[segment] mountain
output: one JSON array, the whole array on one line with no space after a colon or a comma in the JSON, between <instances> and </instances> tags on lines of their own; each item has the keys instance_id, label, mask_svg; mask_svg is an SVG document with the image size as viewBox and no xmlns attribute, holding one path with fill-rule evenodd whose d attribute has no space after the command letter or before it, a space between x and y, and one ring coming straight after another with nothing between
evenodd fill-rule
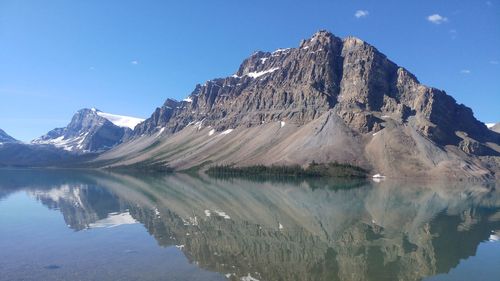
<instances>
[{"instance_id":1,"label":"mountain","mask_svg":"<svg viewBox=\"0 0 500 281\"><path fill-rule=\"evenodd\" d=\"M26 144L19 141L10 136L4 131L0 129L0 167L26 167L64 165L70 163L76 164L79 160L75 155L71 155L69 152L56 148L51 145L38 145ZM89 157L80 159L83 161L90 159Z\"/></svg>"},{"instance_id":2,"label":"mountain","mask_svg":"<svg viewBox=\"0 0 500 281\"><path fill-rule=\"evenodd\" d=\"M273 52L256 52L244 61L233 76L209 80L203 85L197 85L192 93L182 101L169 99L146 120L134 129L131 139L99 157L96 164L101 166L154 165L166 165L179 170L224 163L242 166L258 164L294 164L307 165L313 161L351 163L391 177L491 177L493 173L500 171L500 134L493 132L475 118L471 109L457 102L444 91L422 85L412 73L394 63L368 43L353 37L341 39L326 31L321 31L300 43L298 48L279 49Z\"/></svg>"},{"instance_id":3,"label":"mountain","mask_svg":"<svg viewBox=\"0 0 500 281\"><path fill-rule=\"evenodd\" d=\"M92 154L76 154L56 147L52 145L42 144L27 144L18 142L16 143L5 143L0 146L0 167L64 167L75 166L83 162L88 161L96 155Z\"/></svg>"},{"instance_id":4,"label":"mountain","mask_svg":"<svg viewBox=\"0 0 500 281\"><path fill-rule=\"evenodd\" d=\"M1 145L5 143L18 143L19 141L9 135L4 131L1 128L0 131L0 145Z\"/></svg>"},{"instance_id":5,"label":"mountain","mask_svg":"<svg viewBox=\"0 0 500 281\"><path fill-rule=\"evenodd\" d=\"M78 153L99 152L105 151L119 143L129 135L137 124L143 121L143 119L106 113L93 108L91 109L81 109L74 115L70 123L65 128L57 128L38 138L32 141L32 144L49 144L65 150Z\"/></svg>"}]
</instances>

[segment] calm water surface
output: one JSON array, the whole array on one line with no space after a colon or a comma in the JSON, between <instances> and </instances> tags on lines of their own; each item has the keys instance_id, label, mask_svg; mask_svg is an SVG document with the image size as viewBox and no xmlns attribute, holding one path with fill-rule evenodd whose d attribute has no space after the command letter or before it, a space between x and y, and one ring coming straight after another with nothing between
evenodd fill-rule
<instances>
[{"instance_id":1,"label":"calm water surface","mask_svg":"<svg viewBox=\"0 0 500 281\"><path fill-rule=\"evenodd\" d=\"M0 170L0 280L300 280L500 280L500 192L493 187L476 184L407 184L384 181L380 183L340 182L322 180L289 182L216 179L183 175L160 176L142 175L131 176L96 172L17 170Z\"/></svg>"}]
</instances>

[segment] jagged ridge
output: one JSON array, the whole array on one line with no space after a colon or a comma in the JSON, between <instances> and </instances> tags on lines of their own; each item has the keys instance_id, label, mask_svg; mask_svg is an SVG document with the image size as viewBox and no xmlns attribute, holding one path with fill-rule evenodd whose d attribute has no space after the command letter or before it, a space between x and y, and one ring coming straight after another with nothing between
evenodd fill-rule
<instances>
[{"instance_id":1,"label":"jagged ridge","mask_svg":"<svg viewBox=\"0 0 500 281\"><path fill-rule=\"evenodd\" d=\"M474 117L471 109L458 103L443 91L420 84L414 75L394 63L372 46L358 38L350 37L341 39L326 31L320 31L307 40L302 41L298 48L282 49L271 52L257 52L245 60L233 76L211 80L202 85L197 85L192 93L183 101L167 100L162 107L157 108L150 118L136 127L129 142L100 159L108 161L116 157L128 159L124 163L142 162L146 158L167 159L171 165L182 168L198 165L204 161L232 163L240 165L259 163L291 163L306 164L312 161L343 161L386 172L402 175L423 174L436 167L435 173L445 173L455 176L466 170L468 175L482 176L489 173L481 164L476 156L499 156L500 135L491 131ZM266 137L252 147L244 137L233 133L234 152L240 157L215 155L220 149L208 150L208 143L200 141L181 152L173 153L174 149L199 136L184 133L184 137L179 136L193 124L199 130L209 127L208 137L215 136L233 129L251 130L254 138ZM272 140L276 133L266 132L266 125L273 123L292 125L302 132L292 140L292 131L280 138ZM134 154L130 147L145 149L152 144L156 147L149 156ZM257 153L263 150L267 153L260 156L242 153L246 150ZM146 139L166 136L159 146L156 140ZM301 149L295 152L283 146ZM396 162L406 164L402 167L394 166ZM291 153L308 154L296 156ZM212 153L210 158L206 153Z\"/></svg>"}]
</instances>

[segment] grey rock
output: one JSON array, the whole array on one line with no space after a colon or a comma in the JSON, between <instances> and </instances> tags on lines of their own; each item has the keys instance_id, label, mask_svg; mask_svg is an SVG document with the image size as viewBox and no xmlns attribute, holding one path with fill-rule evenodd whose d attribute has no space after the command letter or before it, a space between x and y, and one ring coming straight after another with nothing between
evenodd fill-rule
<instances>
[{"instance_id":1,"label":"grey rock","mask_svg":"<svg viewBox=\"0 0 500 281\"><path fill-rule=\"evenodd\" d=\"M482 156L498 157L500 153L500 134L492 131L475 118L471 109L457 102L443 91L423 85L410 72L391 61L374 47L358 38L350 37L341 39L326 31L319 31L309 39L302 41L298 48L282 49L271 52L256 52L244 61L233 76L214 79L196 87L185 101L167 100L163 106L156 109L152 116L136 128L127 142L101 157L108 166L147 161L160 161L179 168L187 168L206 163L230 163L239 165L284 163L305 165L312 161L339 161L352 163L389 174L411 176L433 174L453 177L461 175L482 177L499 170L484 166L477 157ZM216 136L228 129L236 129L229 136L233 142L219 141L208 142L207 135ZM279 132L269 129L272 123L286 122L286 127ZM232 149L230 153L222 153L223 149ZM382 131L381 138L375 135ZM337 132L327 132L328 128Z\"/></svg>"}]
</instances>

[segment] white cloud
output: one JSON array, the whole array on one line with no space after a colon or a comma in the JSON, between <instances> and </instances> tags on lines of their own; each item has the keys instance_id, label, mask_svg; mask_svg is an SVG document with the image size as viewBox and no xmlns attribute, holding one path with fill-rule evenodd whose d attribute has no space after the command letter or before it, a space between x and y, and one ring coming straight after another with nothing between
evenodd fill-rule
<instances>
[{"instance_id":1,"label":"white cloud","mask_svg":"<svg viewBox=\"0 0 500 281\"><path fill-rule=\"evenodd\" d=\"M460 73L465 74L470 74L471 72L471 71L467 69L464 69L460 71Z\"/></svg>"},{"instance_id":2,"label":"white cloud","mask_svg":"<svg viewBox=\"0 0 500 281\"><path fill-rule=\"evenodd\" d=\"M369 15L369 12L366 10L357 10L354 15L356 18L360 18L365 17Z\"/></svg>"},{"instance_id":3,"label":"white cloud","mask_svg":"<svg viewBox=\"0 0 500 281\"><path fill-rule=\"evenodd\" d=\"M500 62L496 60L491 60L489 63L494 65L498 65L499 63Z\"/></svg>"},{"instance_id":4,"label":"white cloud","mask_svg":"<svg viewBox=\"0 0 500 281\"><path fill-rule=\"evenodd\" d=\"M429 16L428 15L427 20L430 22L436 24L440 24L448 21L448 18L440 15L438 14L433 14Z\"/></svg>"},{"instance_id":5,"label":"white cloud","mask_svg":"<svg viewBox=\"0 0 500 281\"><path fill-rule=\"evenodd\" d=\"M140 64L138 63L140 62L136 60L132 60L131 63L131 64L136 65Z\"/></svg>"}]
</instances>

